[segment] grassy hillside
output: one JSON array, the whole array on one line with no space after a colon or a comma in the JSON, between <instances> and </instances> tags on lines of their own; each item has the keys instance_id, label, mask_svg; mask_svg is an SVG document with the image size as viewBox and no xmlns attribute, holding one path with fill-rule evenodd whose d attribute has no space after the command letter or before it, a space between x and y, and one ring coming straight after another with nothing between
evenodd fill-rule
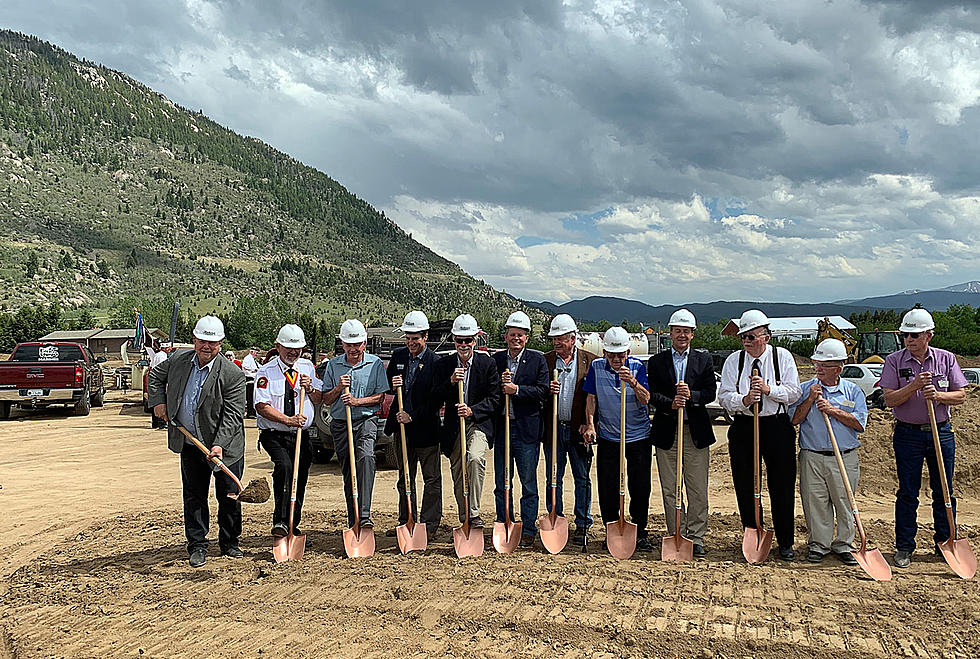
<instances>
[{"instance_id":1,"label":"grassy hillside","mask_svg":"<svg viewBox=\"0 0 980 659\"><path fill-rule=\"evenodd\" d=\"M0 310L11 312L30 302L58 303L67 308L108 308L122 300L179 299L191 312L230 311L238 298L264 295L286 300L295 310L331 320L353 315L376 322L399 319L409 308L422 308L435 318L467 311L497 318L518 305L512 298L465 274L459 267L422 246L384 216L329 177L252 138L240 136L197 113L182 108L125 75L77 58L33 37L0 30L0 283L5 291Z\"/></svg>"}]
</instances>

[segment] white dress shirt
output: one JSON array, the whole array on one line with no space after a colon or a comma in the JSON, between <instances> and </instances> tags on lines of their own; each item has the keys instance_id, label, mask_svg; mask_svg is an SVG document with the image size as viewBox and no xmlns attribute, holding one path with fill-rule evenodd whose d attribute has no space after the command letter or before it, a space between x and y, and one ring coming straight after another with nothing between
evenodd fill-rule
<instances>
[{"instance_id":1,"label":"white dress shirt","mask_svg":"<svg viewBox=\"0 0 980 659\"><path fill-rule=\"evenodd\" d=\"M760 374L770 388L770 394L761 396L759 416L770 416L787 410L788 406L799 399L802 391L794 358L788 350L767 345L764 352L758 359L760 363ZM742 399L749 392L753 365L756 359L746 352L741 374L738 373L741 350L728 356L723 367L718 393L719 402L729 413L752 415L752 407L743 405ZM781 383L776 383L773 362L774 349L778 353Z\"/></svg>"}]
</instances>

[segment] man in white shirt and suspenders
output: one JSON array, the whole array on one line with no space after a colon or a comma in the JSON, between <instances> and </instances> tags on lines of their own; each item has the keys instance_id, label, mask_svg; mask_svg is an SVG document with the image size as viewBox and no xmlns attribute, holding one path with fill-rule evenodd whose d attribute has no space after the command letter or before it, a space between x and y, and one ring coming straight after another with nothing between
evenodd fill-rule
<instances>
[{"instance_id":1,"label":"man in white shirt and suspenders","mask_svg":"<svg viewBox=\"0 0 980 659\"><path fill-rule=\"evenodd\" d=\"M738 335L744 350L729 355L723 367L718 397L720 403L733 417L734 421L728 432L730 458L733 482L743 527L755 528L753 444L753 406L758 402L760 421L760 455L765 464L773 526L781 560L792 561L795 557L794 549L796 458L795 452L796 432L788 412L788 406L801 398L801 388L794 358L788 350L770 346L769 319L760 310L748 310L738 320Z\"/></svg>"}]
</instances>

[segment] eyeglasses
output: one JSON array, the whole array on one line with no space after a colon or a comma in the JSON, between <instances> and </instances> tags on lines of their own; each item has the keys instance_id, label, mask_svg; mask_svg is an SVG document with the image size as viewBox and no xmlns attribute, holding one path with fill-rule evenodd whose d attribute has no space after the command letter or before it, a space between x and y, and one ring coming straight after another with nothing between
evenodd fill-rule
<instances>
[{"instance_id":1,"label":"eyeglasses","mask_svg":"<svg viewBox=\"0 0 980 659\"><path fill-rule=\"evenodd\" d=\"M753 341L760 338L765 335L762 332L757 334L743 334L739 336L740 340L744 342L747 341Z\"/></svg>"},{"instance_id":2,"label":"eyeglasses","mask_svg":"<svg viewBox=\"0 0 980 659\"><path fill-rule=\"evenodd\" d=\"M904 339L918 339L924 333L918 332L903 332L902 335Z\"/></svg>"},{"instance_id":3,"label":"eyeglasses","mask_svg":"<svg viewBox=\"0 0 980 659\"><path fill-rule=\"evenodd\" d=\"M466 337L464 338L454 338L454 343L465 345L472 344L475 340L471 337Z\"/></svg>"}]
</instances>

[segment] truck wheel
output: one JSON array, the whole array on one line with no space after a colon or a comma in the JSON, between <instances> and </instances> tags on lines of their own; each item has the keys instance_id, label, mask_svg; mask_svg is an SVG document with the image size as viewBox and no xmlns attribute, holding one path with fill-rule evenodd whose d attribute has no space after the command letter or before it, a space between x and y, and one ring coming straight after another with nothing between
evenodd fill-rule
<instances>
[{"instance_id":1,"label":"truck wheel","mask_svg":"<svg viewBox=\"0 0 980 659\"><path fill-rule=\"evenodd\" d=\"M83 394L79 400L75 405L72 411L72 416L85 416L89 415L91 408L91 400L89 396Z\"/></svg>"},{"instance_id":2,"label":"truck wheel","mask_svg":"<svg viewBox=\"0 0 980 659\"><path fill-rule=\"evenodd\" d=\"M0 402L0 418L5 420L10 418L12 403L8 402Z\"/></svg>"},{"instance_id":3,"label":"truck wheel","mask_svg":"<svg viewBox=\"0 0 980 659\"><path fill-rule=\"evenodd\" d=\"M98 393L91 395L90 405L93 407L103 407L104 404L105 391L103 387Z\"/></svg>"}]
</instances>

